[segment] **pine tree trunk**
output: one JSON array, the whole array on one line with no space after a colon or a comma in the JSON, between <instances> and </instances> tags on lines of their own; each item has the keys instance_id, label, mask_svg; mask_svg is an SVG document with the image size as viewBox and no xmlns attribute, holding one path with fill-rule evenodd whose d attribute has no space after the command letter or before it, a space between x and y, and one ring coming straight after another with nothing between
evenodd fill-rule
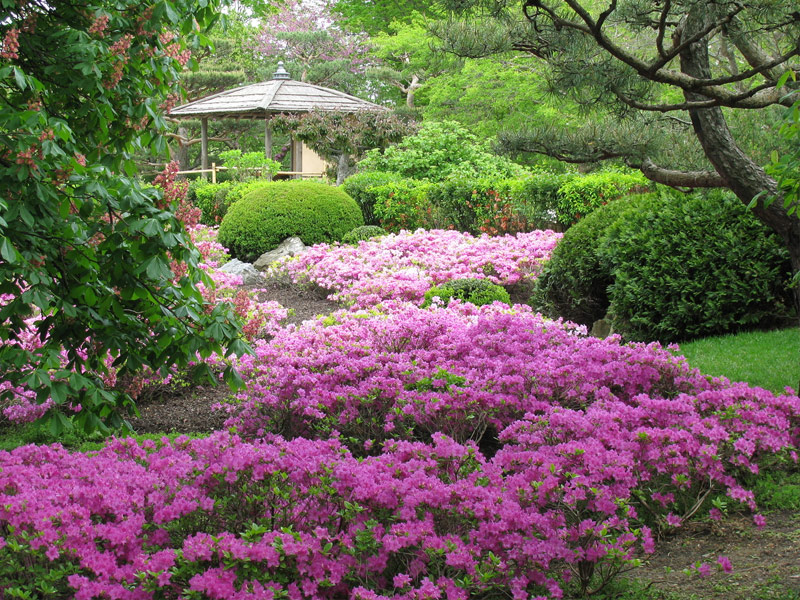
<instances>
[{"instance_id":1,"label":"pine tree trunk","mask_svg":"<svg viewBox=\"0 0 800 600\"><path fill-rule=\"evenodd\" d=\"M730 131L722 111L719 107L694 109L689 111L694 130L706 156L729 187L741 201L748 205L757 194L765 192L770 195L777 194L777 184L765 171L739 148ZM793 274L800 272L800 218L788 214L779 198L766 207L760 199L752 210L756 217L781 237L789 252ZM681 71L700 79L712 78L709 62L708 39L704 38L687 46L680 56ZM701 6L687 16L682 32L682 39L688 39L703 29L706 19L710 17ZM707 101L707 97L696 92L687 91L684 95L688 102ZM800 325L800 286L795 286L793 290L795 307Z\"/></svg>"}]
</instances>

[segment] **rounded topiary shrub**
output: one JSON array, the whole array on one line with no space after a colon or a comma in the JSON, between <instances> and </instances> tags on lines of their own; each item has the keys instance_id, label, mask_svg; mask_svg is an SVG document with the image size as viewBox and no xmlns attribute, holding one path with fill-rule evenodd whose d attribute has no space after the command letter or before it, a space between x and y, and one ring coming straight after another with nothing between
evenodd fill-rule
<instances>
[{"instance_id":1,"label":"rounded topiary shrub","mask_svg":"<svg viewBox=\"0 0 800 600\"><path fill-rule=\"evenodd\" d=\"M567 320L589 326L606 315L609 304L607 288L614 282L608 265L602 265L598 249L608 229L621 215L630 210L636 210L637 205L648 200L642 196L632 196L614 201L589 214L566 231L563 238L554 249L549 260L536 280L531 303L536 310L552 318L562 317Z\"/></svg>"},{"instance_id":2,"label":"rounded topiary shrub","mask_svg":"<svg viewBox=\"0 0 800 600\"><path fill-rule=\"evenodd\" d=\"M307 245L340 241L346 233L363 224L363 218L357 203L341 189L318 182L292 181L288 182L275 182L251 191L231 206L221 223L218 238L219 242L228 248L234 257L250 263L262 254L275 248L288 237L297 236Z\"/></svg>"},{"instance_id":3,"label":"rounded topiary shrub","mask_svg":"<svg viewBox=\"0 0 800 600\"><path fill-rule=\"evenodd\" d=\"M387 235L388 232L380 226L370 225L365 225L356 228L350 231L342 237L342 243L347 244L356 244L360 241L368 240L372 238Z\"/></svg>"},{"instance_id":4,"label":"rounded topiary shrub","mask_svg":"<svg viewBox=\"0 0 800 600\"><path fill-rule=\"evenodd\" d=\"M792 303L787 284L791 270L787 252L776 235L756 219L734 194L716 191L704 195L680 196L673 194L655 197L635 211L627 212L610 226L600 247L601 259L611 266L614 282L609 290L610 310L615 330L634 340L657 340L668 342L771 325L788 316Z\"/></svg>"},{"instance_id":5,"label":"rounded topiary shrub","mask_svg":"<svg viewBox=\"0 0 800 600\"><path fill-rule=\"evenodd\" d=\"M427 307L433 304L434 297L440 298L442 305L446 306L452 298L457 298L462 301L471 303L477 306L487 305L497 301L511 305L511 300L509 294L504 288L485 279L466 278L453 280L431 288L426 293L422 307Z\"/></svg>"},{"instance_id":6,"label":"rounded topiary shrub","mask_svg":"<svg viewBox=\"0 0 800 600\"><path fill-rule=\"evenodd\" d=\"M614 330L632 340L668 342L768 325L786 316L791 302L786 286L789 271L788 256L776 236L754 218L739 200L729 193L716 192L688 196L677 193L663 192L620 199L596 210L567 231L537 280L532 300L534 308L553 318L560 317L589 326L608 314L612 317Z\"/></svg>"}]
</instances>

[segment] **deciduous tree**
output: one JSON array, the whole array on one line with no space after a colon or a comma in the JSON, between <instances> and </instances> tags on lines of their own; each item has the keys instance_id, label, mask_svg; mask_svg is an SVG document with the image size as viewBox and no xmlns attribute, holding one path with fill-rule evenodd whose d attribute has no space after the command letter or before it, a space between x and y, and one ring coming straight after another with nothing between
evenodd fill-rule
<instances>
[{"instance_id":1,"label":"deciduous tree","mask_svg":"<svg viewBox=\"0 0 800 600\"><path fill-rule=\"evenodd\" d=\"M69 425L70 414L86 429L120 425L133 402L125 393L108 388L110 378L136 374L145 367L155 372L176 365L183 368L213 352L246 350L239 340L240 327L229 305L212 308L205 305L197 285L210 283L198 268L199 252L192 246L168 196L137 182L133 153L147 148L158 154L164 151L164 108L178 99L178 72L194 63L193 54L209 43L205 33L217 16L218 0L91 0L85 3L60 0L0 0L0 305L0 376L3 400L14 395L14 388L28 388L46 408L54 433Z\"/></svg>"}]
</instances>

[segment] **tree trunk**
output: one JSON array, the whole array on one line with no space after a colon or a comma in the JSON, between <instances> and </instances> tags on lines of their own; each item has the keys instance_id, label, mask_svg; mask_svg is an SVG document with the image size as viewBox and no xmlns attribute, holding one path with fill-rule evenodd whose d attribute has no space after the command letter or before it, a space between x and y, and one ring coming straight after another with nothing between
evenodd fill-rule
<instances>
[{"instance_id":1,"label":"tree trunk","mask_svg":"<svg viewBox=\"0 0 800 600\"><path fill-rule=\"evenodd\" d=\"M337 165L337 176L336 185L341 185L343 182L349 175L351 171L351 164L350 157L347 153L342 153L339 157Z\"/></svg>"},{"instance_id":2,"label":"tree trunk","mask_svg":"<svg viewBox=\"0 0 800 600\"><path fill-rule=\"evenodd\" d=\"M729 129L722 110L718 107L694 109L689 111L694 130L707 158L729 187L741 201L748 205L757 194L764 193L773 196L777 193L777 184L765 171L738 147ZM778 198L767 207L761 199L752 209L755 216L781 237L789 252L793 274L800 272L800 218L788 214ZM680 56L681 71L700 79L711 78L709 60L708 39L705 38L687 46ZM682 31L682 40L690 38L705 27L705 20L710 17L703 7L690 11ZM683 94L688 102L708 100L701 93L688 91ZM793 288L795 308L800 319L800 285Z\"/></svg>"}]
</instances>

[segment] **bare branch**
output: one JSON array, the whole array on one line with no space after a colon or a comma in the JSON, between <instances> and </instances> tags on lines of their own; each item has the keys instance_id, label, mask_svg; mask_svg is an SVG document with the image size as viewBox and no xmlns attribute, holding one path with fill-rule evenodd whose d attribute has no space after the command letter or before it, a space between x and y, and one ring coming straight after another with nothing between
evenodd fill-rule
<instances>
[{"instance_id":1,"label":"bare branch","mask_svg":"<svg viewBox=\"0 0 800 600\"><path fill-rule=\"evenodd\" d=\"M629 164L633 167L639 169L646 177L652 181L675 188L720 188L727 187L726 181L715 171L681 171L666 169L658 166L649 158L644 158L640 164Z\"/></svg>"},{"instance_id":2,"label":"bare branch","mask_svg":"<svg viewBox=\"0 0 800 600\"><path fill-rule=\"evenodd\" d=\"M656 44L659 55L663 58L667 56L663 46L663 42L666 30L666 24L668 15L671 8L671 0L665 0L663 8L659 19L658 32L656 39Z\"/></svg>"}]
</instances>

